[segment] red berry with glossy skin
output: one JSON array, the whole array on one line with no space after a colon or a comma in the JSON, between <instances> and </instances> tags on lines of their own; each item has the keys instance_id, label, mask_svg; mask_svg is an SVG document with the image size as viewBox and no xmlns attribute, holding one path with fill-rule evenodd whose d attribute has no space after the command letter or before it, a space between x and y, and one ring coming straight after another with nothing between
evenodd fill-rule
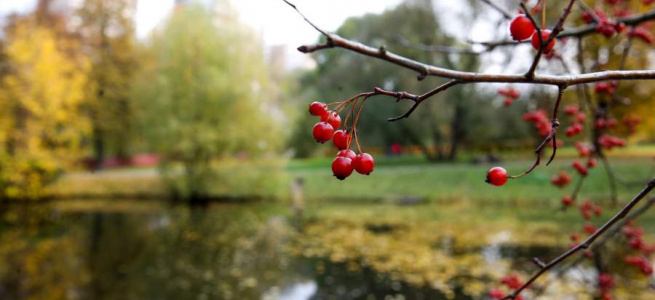
<instances>
[{"instance_id":1,"label":"red berry with glossy skin","mask_svg":"<svg viewBox=\"0 0 655 300\"><path fill-rule=\"evenodd\" d=\"M504 185L507 181L508 177L507 172L504 168L500 167L495 167L488 171L487 176L486 182L495 186L500 186Z\"/></svg>"},{"instance_id":2,"label":"red berry with glossy skin","mask_svg":"<svg viewBox=\"0 0 655 300\"><path fill-rule=\"evenodd\" d=\"M535 50L539 50L540 48L540 42L539 37L537 32L535 32L532 37L531 42ZM549 53L553 49L556 44L556 40L554 38L545 48L543 52L545 53ZM551 31L547 29L541 31L541 34L543 42L545 43L548 38L550 37Z\"/></svg>"},{"instance_id":3,"label":"red berry with glossy skin","mask_svg":"<svg viewBox=\"0 0 655 300\"><path fill-rule=\"evenodd\" d=\"M322 143L324 143L330 140L333 135L334 131L333 126L325 122L319 122L314 126L313 131L313 135L317 142Z\"/></svg>"},{"instance_id":4,"label":"red berry with glossy skin","mask_svg":"<svg viewBox=\"0 0 655 300\"><path fill-rule=\"evenodd\" d=\"M352 159L350 160L354 160L356 157L356 156L355 152L349 149L346 149L342 150L337 153L337 157L346 157Z\"/></svg>"},{"instance_id":5,"label":"red berry with glossy skin","mask_svg":"<svg viewBox=\"0 0 655 300\"><path fill-rule=\"evenodd\" d=\"M309 107L309 111L310 115L321 117L322 116L328 111L328 107L325 103L319 102L312 102Z\"/></svg>"},{"instance_id":6,"label":"red berry with glossy skin","mask_svg":"<svg viewBox=\"0 0 655 300\"><path fill-rule=\"evenodd\" d=\"M527 16L523 14L519 14L511 21L510 26L510 33L512 37L515 41L520 41L525 40L531 37L535 31L533 24Z\"/></svg>"},{"instance_id":7,"label":"red berry with glossy skin","mask_svg":"<svg viewBox=\"0 0 655 300\"><path fill-rule=\"evenodd\" d=\"M335 130L339 128L341 124L341 118L337 112L333 111L327 111L327 113L321 116L321 121L329 123Z\"/></svg>"},{"instance_id":8,"label":"red berry with glossy skin","mask_svg":"<svg viewBox=\"0 0 655 300\"><path fill-rule=\"evenodd\" d=\"M347 157L339 156L334 159L332 165L332 170L335 177L340 180L343 180L351 175L353 171L353 168L352 159L351 159Z\"/></svg>"},{"instance_id":9,"label":"red berry with glossy skin","mask_svg":"<svg viewBox=\"0 0 655 300\"><path fill-rule=\"evenodd\" d=\"M369 175L373 170L375 166L375 162L373 157L370 154L366 153L362 153L358 155L357 155L353 162L355 170L359 173L365 175Z\"/></svg>"},{"instance_id":10,"label":"red berry with glossy skin","mask_svg":"<svg viewBox=\"0 0 655 300\"><path fill-rule=\"evenodd\" d=\"M350 135L344 130L337 130L336 132L335 130L333 137L332 136L333 143L339 150L343 150L348 148L348 145L351 139Z\"/></svg>"}]
</instances>

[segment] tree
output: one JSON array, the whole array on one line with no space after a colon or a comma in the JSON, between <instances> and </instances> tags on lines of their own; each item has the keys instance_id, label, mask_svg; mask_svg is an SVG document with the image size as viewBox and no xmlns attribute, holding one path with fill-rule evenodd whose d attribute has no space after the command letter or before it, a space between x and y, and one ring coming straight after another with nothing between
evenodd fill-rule
<instances>
[{"instance_id":1,"label":"tree","mask_svg":"<svg viewBox=\"0 0 655 300\"><path fill-rule=\"evenodd\" d=\"M81 114L83 104L89 64L87 60L80 54L79 45L75 40L66 38L40 24L35 16L16 18L7 32L7 44L5 52L8 69L0 81L0 172L0 198L39 198L45 195L44 187L53 180L59 172L71 167L80 153L82 141L88 131L88 119Z\"/></svg>"},{"instance_id":2,"label":"tree","mask_svg":"<svg viewBox=\"0 0 655 300\"><path fill-rule=\"evenodd\" d=\"M375 110L363 110L358 127L362 133L361 138L363 143L372 147L388 147L394 143L417 145L429 161L456 160L457 150L469 145L478 146L480 140L498 140L498 133L513 127L504 124L488 125L474 120L494 118L491 101L482 101L494 96L483 93L471 86L461 86L437 96L420 110L416 112L417 116L394 124L386 124L382 121L390 115L401 114L404 108L391 102L377 103ZM479 64L478 53L451 54L425 50L418 45L442 45L446 47L457 47L458 43L440 28L439 20L431 1L404 1L398 6L379 15L369 15L349 19L337 30L337 34L351 37L356 40L374 47L383 47L409 58L426 61L456 69L475 70ZM353 90L364 90L381 84L390 89L428 91L435 82L428 80L419 82L407 71L385 63L339 51L315 53L318 69L302 78L308 99L317 99L329 102L347 97L346 93ZM297 124L293 145L308 153L306 141L307 130L313 120L305 116ZM519 132L519 138L527 138L526 132ZM475 134L476 140L468 138L473 134L481 132L486 134ZM518 112L513 112L514 117L518 117ZM352 65L362 66L353 69Z\"/></svg>"},{"instance_id":3,"label":"tree","mask_svg":"<svg viewBox=\"0 0 655 300\"><path fill-rule=\"evenodd\" d=\"M93 92L89 94L89 112L93 125L93 134L92 141L96 166L100 168L108 150L121 157L127 156L129 144L132 139L133 131L133 105L130 93L130 88L133 81L139 58L135 41L135 33L133 19L135 8L135 0L86 0L78 13L82 21L79 31L81 32L88 54L92 61L92 69L91 78L89 82L90 88Z\"/></svg>"},{"instance_id":4,"label":"tree","mask_svg":"<svg viewBox=\"0 0 655 300\"><path fill-rule=\"evenodd\" d=\"M358 114L350 123L346 122L343 127L353 127L352 134L356 145L358 137L356 128L365 102L375 96L385 96L413 103L410 109L400 116L388 120L394 122L408 118L423 107L425 101L454 87L476 83L520 83L556 87L558 92L550 114L542 110L531 112L524 116L524 120L535 124L543 140L535 150L536 156L535 162L523 173L510 177L503 168L495 167L487 173L487 182L501 187L509 179L518 179L528 175L539 166L546 149L553 148L547 166L556 157L558 146L558 130L561 124L560 116L571 124L565 129L566 136L574 141L581 157L587 159L586 165L576 160L572 166L581 178L571 197L562 198L562 208L570 207L575 200L580 187L588 173L596 165L595 158L601 158L612 184L617 179L608 164L604 152L616 147L625 146L625 141L614 135L619 121L612 118L616 89L624 80L655 80L655 70L625 70L633 39L638 39L649 44L655 43L655 37L641 25L655 18L655 11L636 13L632 10L628 1L605 1L606 9L611 9L614 15L610 17L598 9L593 11L584 1L573 0L547 5L547 0L540 0L531 10L521 1L522 15L515 16L502 8L498 3L482 0L513 24L520 19L524 19L518 29L510 25L511 36L517 41L502 41L495 43L483 43L487 51L504 46L516 46L523 42L529 42L536 51L531 64L525 73L511 75L462 71L431 65L380 47L373 47L355 42L336 33L330 33L321 29L305 17L306 21L325 37L325 42L298 47L298 51L305 53L320 52L325 49L338 48L393 64L418 73L419 81L431 77L438 77L450 80L426 93L418 94L378 87L346 99L333 105L337 113L345 109L348 115L352 112ZM524 282L511 277L505 284L511 289L508 295L501 290L494 290L489 295L495 299L522 299L521 293L530 286L542 275L577 253L586 252L591 247L597 250L594 244L602 234L614 235L622 229L631 239L629 244L641 256L624 258L626 263L640 267L643 274L650 276L653 272L652 263L642 255L651 256L655 249L644 244L641 237L643 230L636 229L628 222L642 213L639 209L629 214L655 187L655 178L650 178L643 189L608 221L598 227L586 222L583 230L589 235L584 239L573 239L574 243L570 249L546 263L537 258L532 259L538 270ZM628 44L624 44L619 68L609 71L594 70L588 73L581 40L597 32L608 38L620 35L627 28ZM557 50L553 50L556 43L561 43L563 38L577 38L579 47L577 52L580 74L572 73L567 62ZM567 75L543 75L536 72L543 58L559 60L566 70ZM598 298L611 299L611 290L614 284L610 274L600 274L598 281ZM348 167L357 169L358 161L353 152L351 157L340 153L333 163L333 172L337 162L340 174L351 174L342 170ZM577 86L579 95L583 95L582 107L570 105L560 111L567 89ZM582 11L582 16L587 25L564 30L564 26L576 3ZM590 219L592 212L599 216L603 210L589 201L580 204L580 209L585 219ZM552 29L547 29L546 9L564 5ZM591 141L592 147L583 144L575 137L582 132L584 127L592 129L588 136ZM560 174L559 178L552 178L553 185L563 186L571 181L567 174ZM337 120L327 104L325 114L321 114L321 122ZM595 84L595 93L602 95L593 101L587 88L588 84ZM537 23L531 13L541 12L541 26ZM446 49L436 46L444 52L473 51L465 49ZM528 31L532 37L517 38L519 31ZM514 99L514 92L505 89L502 93ZM642 1L639 5L652 5L653 1ZM595 58L595 64L603 63L600 56ZM285 0L294 9L302 15L297 7ZM653 201L645 201L645 207L650 207ZM587 114L594 116L587 119Z\"/></svg>"},{"instance_id":5,"label":"tree","mask_svg":"<svg viewBox=\"0 0 655 300\"><path fill-rule=\"evenodd\" d=\"M149 51L153 61L147 65L142 81L136 86L135 93L141 115L143 130L152 148L163 156L162 171L167 178L176 196L198 201L209 196L208 184L212 177L211 165L215 160L228 157L236 153L244 153L249 156L273 151L280 142L279 133L273 122L273 110L268 104L271 99L268 93L267 73L261 48L250 32L233 17L215 17L206 7L198 5L181 6L152 39ZM178 164L182 167L181 184L176 184L175 179L180 174L175 171Z\"/></svg>"}]
</instances>

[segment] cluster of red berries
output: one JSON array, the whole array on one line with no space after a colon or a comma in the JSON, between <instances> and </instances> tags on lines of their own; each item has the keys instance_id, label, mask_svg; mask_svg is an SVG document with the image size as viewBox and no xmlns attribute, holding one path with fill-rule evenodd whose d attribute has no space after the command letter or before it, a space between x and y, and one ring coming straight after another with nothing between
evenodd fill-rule
<instances>
[{"instance_id":1,"label":"cluster of red berries","mask_svg":"<svg viewBox=\"0 0 655 300\"><path fill-rule=\"evenodd\" d=\"M533 123L538 132L540 136L544 138L548 136L551 132L552 128L551 122L547 116L547 113L543 110L536 110L536 111L524 114L522 119L527 122Z\"/></svg>"},{"instance_id":2,"label":"cluster of red berries","mask_svg":"<svg viewBox=\"0 0 655 300\"><path fill-rule=\"evenodd\" d=\"M515 274L510 274L500 279L500 283L505 286L511 290L515 290L521 287L525 283L519 279L519 277ZM505 294L501 288L496 288L490 291L489 296L492 299L497 299L497 300L505 298ZM523 299L521 295L517 295L514 299L519 300Z\"/></svg>"},{"instance_id":3,"label":"cluster of red berries","mask_svg":"<svg viewBox=\"0 0 655 300\"><path fill-rule=\"evenodd\" d=\"M593 152L592 149L592 148L581 142L576 142L575 145L575 147L578 151L580 157L587 157Z\"/></svg>"},{"instance_id":4,"label":"cluster of red berries","mask_svg":"<svg viewBox=\"0 0 655 300\"><path fill-rule=\"evenodd\" d=\"M539 35L541 35L541 41L545 43L551 35L551 31L547 29L543 29L538 33L533 23L527 16L523 14L519 14L511 21L510 26L510 33L512 37L515 41L522 41L526 40L530 38L532 46L535 50L539 50L541 46ZM543 52L546 53L550 53L556 44L555 38L549 44L545 46Z\"/></svg>"},{"instance_id":5,"label":"cluster of red berries","mask_svg":"<svg viewBox=\"0 0 655 300\"><path fill-rule=\"evenodd\" d=\"M588 172L587 166L583 165L580 161L576 160L572 163L572 167L577 171L580 176L587 176L589 171Z\"/></svg>"},{"instance_id":6,"label":"cluster of red berries","mask_svg":"<svg viewBox=\"0 0 655 300\"><path fill-rule=\"evenodd\" d=\"M511 106L514 100L515 100L519 99L521 95L520 92L512 87L507 87L509 88L500 89L498 90L498 94L504 96L505 98L504 102L503 102L505 106Z\"/></svg>"},{"instance_id":7,"label":"cluster of red berries","mask_svg":"<svg viewBox=\"0 0 655 300\"><path fill-rule=\"evenodd\" d=\"M580 203L579 209L584 219L589 220L591 219L593 213L597 216L601 216L602 214L602 207L599 206L594 204L591 200L588 199L581 204Z\"/></svg>"},{"instance_id":8,"label":"cluster of red berries","mask_svg":"<svg viewBox=\"0 0 655 300\"><path fill-rule=\"evenodd\" d=\"M596 84L594 88L595 92L598 94L604 94L613 95L618 84L618 82L614 81L608 83L606 82L601 82Z\"/></svg>"},{"instance_id":9,"label":"cluster of red berries","mask_svg":"<svg viewBox=\"0 0 655 300\"><path fill-rule=\"evenodd\" d=\"M616 147L625 147L626 145L626 141L617 137L605 134L598 138L598 142L601 147L608 150L609 151Z\"/></svg>"},{"instance_id":10,"label":"cluster of red berries","mask_svg":"<svg viewBox=\"0 0 655 300\"><path fill-rule=\"evenodd\" d=\"M612 289L614 289L616 285L614 280L612 276L610 274L602 273L598 276L598 285L600 292L600 293L602 300L611 300L613 299L610 293Z\"/></svg>"},{"instance_id":11,"label":"cluster of red berries","mask_svg":"<svg viewBox=\"0 0 655 300\"><path fill-rule=\"evenodd\" d=\"M340 180L343 180L351 175L355 171L361 174L368 175L372 172L375 166L374 158L370 154L366 153L357 154L353 151L349 149L352 141L352 134L345 130L338 130L341 125L341 118L337 112L329 110L327 104L320 102L312 102L309 107L309 114L320 117L320 121L313 127L313 135L317 142L324 143L332 139L334 145L339 151L332 163L332 169L334 176Z\"/></svg>"},{"instance_id":12,"label":"cluster of red berries","mask_svg":"<svg viewBox=\"0 0 655 300\"><path fill-rule=\"evenodd\" d=\"M612 37L617 33L621 33L625 28L625 24L611 19L602 11L598 9L595 9L593 14L586 11L581 14L582 19L588 24L596 22L593 15L594 14L597 16L600 22L596 25L596 31L602 34L607 37ZM630 14L626 11L618 11L613 14L617 17L621 17L625 14Z\"/></svg>"},{"instance_id":13,"label":"cluster of red berries","mask_svg":"<svg viewBox=\"0 0 655 300\"><path fill-rule=\"evenodd\" d=\"M624 125L625 125L627 129L629 134L634 134L636 131L638 126L641 122L641 118L639 116L633 115L629 115L624 117L622 121Z\"/></svg>"},{"instance_id":14,"label":"cluster of red berries","mask_svg":"<svg viewBox=\"0 0 655 300\"><path fill-rule=\"evenodd\" d=\"M648 276L652 275L653 271L652 263L645 258L641 256L630 256L625 258L625 262L630 265L632 265L638 267L643 274Z\"/></svg>"},{"instance_id":15,"label":"cluster of red berries","mask_svg":"<svg viewBox=\"0 0 655 300\"><path fill-rule=\"evenodd\" d=\"M644 42L648 44L653 44L654 40L655 42L655 38L653 35L650 30L643 26L640 26L635 28L629 32L629 36L635 37L640 39Z\"/></svg>"},{"instance_id":16,"label":"cluster of red berries","mask_svg":"<svg viewBox=\"0 0 655 300\"><path fill-rule=\"evenodd\" d=\"M596 121L595 126L598 129L612 129L618 126L618 121L615 119L606 119L600 118Z\"/></svg>"},{"instance_id":17,"label":"cluster of red berries","mask_svg":"<svg viewBox=\"0 0 655 300\"><path fill-rule=\"evenodd\" d=\"M551 183L556 186L560 188L562 188L566 186L571 183L572 177L565 171L560 171L558 175L553 176L551 179Z\"/></svg>"},{"instance_id":18,"label":"cluster of red berries","mask_svg":"<svg viewBox=\"0 0 655 300\"><path fill-rule=\"evenodd\" d=\"M648 276L653 274L653 267L651 262L646 258L651 256L655 251L655 246L646 244L643 240L643 236L644 232L643 228L635 226L632 221L626 224L623 229L623 233L628 242L629 246L635 251L641 252L625 258L625 263L638 267L643 274Z\"/></svg>"},{"instance_id":19,"label":"cluster of red berries","mask_svg":"<svg viewBox=\"0 0 655 300\"><path fill-rule=\"evenodd\" d=\"M586 120L586 115L582 112L581 112L577 106L572 105L565 107L564 111L566 115L574 116L573 117L571 124L565 131L567 137L572 137L581 133L583 129L582 123Z\"/></svg>"}]
</instances>

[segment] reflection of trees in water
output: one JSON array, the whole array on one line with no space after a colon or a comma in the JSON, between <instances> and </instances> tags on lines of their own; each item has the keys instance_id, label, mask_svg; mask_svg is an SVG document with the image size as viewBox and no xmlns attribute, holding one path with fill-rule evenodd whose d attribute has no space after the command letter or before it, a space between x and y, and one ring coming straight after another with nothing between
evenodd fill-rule
<instances>
[{"instance_id":1,"label":"reflection of trees in water","mask_svg":"<svg viewBox=\"0 0 655 300\"><path fill-rule=\"evenodd\" d=\"M65 229L60 226L44 225L48 219L55 217L43 209L26 205L15 205L8 207L2 207L0 217L0 299L75 299L81 295L82 289L89 279L88 273L81 258L83 248L79 240L65 233Z\"/></svg>"},{"instance_id":2,"label":"reflection of trees in water","mask_svg":"<svg viewBox=\"0 0 655 300\"><path fill-rule=\"evenodd\" d=\"M312 295L312 299L363 299L402 295L407 299L483 299L490 287L495 287L508 268L529 272L534 266L528 260L535 255L549 257L561 250L555 231L545 235L543 227L523 224L518 228L494 224L471 231L469 226L431 222L387 221L383 220L322 218L309 220L301 234L290 226L291 212L274 205L222 205L201 209L181 207L139 213L57 213L43 209L10 208L5 210L0 226L0 299L95 299L295 299L292 295ZM611 246L611 255L596 258L601 262L596 265L591 261L566 273L564 279L553 282L545 293L555 298L562 295L589 296L595 287L596 266L601 265L619 273L618 286L639 286L634 283L640 276L616 263L628 250ZM629 298L648 297L647 281L641 290L618 290L617 294Z\"/></svg>"}]
</instances>

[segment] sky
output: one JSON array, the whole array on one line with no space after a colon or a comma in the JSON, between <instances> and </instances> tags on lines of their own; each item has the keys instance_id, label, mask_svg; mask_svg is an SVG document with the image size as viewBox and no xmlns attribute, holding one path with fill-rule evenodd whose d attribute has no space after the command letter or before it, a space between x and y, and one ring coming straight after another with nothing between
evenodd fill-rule
<instances>
[{"instance_id":1,"label":"sky","mask_svg":"<svg viewBox=\"0 0 655 300\"><path fill-rule=\"evenodd\" d=\"M263 41L266 47L281 45L286 46L286 55L287 67L292 68L306 66L308 57L301 56L293 50L300 45L315 42L318 37L318 33L304 21L297 13L281 0L231 0L232 4L237 9L240 19L254 29ZM306 16L319 26L329 31L334 31L349 17L362 15L368 13L379 13L398 4L402 0L331 0L327 1L305 0L293 0L292 2L300 8ZM146 38L152 30L162 23L174 7L175 0L137 0L136 24L137 36L141 38ZM11 12L25 13L30 11L34 6L37 0L0 0L0 17ZM77 4L82 0L68 0ZM207 2L212 0L195 0Z\"/></svg>"},{"instance_id":2,"label":"sky","mask_svg":"<svg viewBox=\"0 0 655 300\"><path fill-rule=\"evenodd\" d=\"M316 41L318 33L304 22L300 16L281 0L233 0L232 3L236 8L242 21L249 25L260 35L266 46L285 45L288 49L293 49L300 45ZM327 0L323 1L309 0L292 0L313 22L327 30L335 31L348 17L362 15L368 13L379 13L401 2L401 0ZM174 6L174 0L137 0L136 24L138 37L144 38L165 19ZM4 15L10 12L28 12L33 8L36 0L0 0L0 15ZM77 3L80 0L72 0Z\"/></svg>"},{"instance_id":3,"label":"sky","mask_svg":"<svg viewBox=\"0 0 655 300\"><path fill-rule=\"evenodd\" d=\"M263 41L266 47L281 45L286 46L286 63L289 68L307 66L308 57L300 54L294 49L301 45L315 42L319 35L313 28L303 21L302 17L281 0L231 0L232 5L237 9L240 19L255 30ZM402 0L291 0L310 20L323 29L334 32L348 17L359 16L369 13L380 13L399 4ZM500 17L494 13L479 16L473 24L465 24L462 20L471 20L470 16L464 16L470 12L458 1L448 0L434 1L438 11L443 11L448 13L438 14L443 30L460 40L490 41L498 38L497 33L506 34L506 28L495 28L489 31L492 20L496 20ZM138 38L146 38L153 29L164 21L173 8L175 0L137 0L136 25ZM36 0L0 0L0 17L10 12L27 12L33 9ZM84 0L63 0L72 3L80 3ZM209 2L213 0L195 0L195 1Z\"/></svg>"}]
</instances>

